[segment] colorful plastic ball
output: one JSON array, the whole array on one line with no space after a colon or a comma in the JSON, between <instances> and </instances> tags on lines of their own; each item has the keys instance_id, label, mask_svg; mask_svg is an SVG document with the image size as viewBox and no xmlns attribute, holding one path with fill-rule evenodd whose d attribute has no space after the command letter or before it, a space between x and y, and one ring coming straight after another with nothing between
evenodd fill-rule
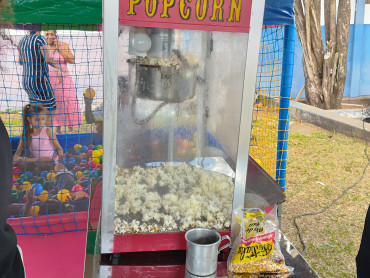
<instances>
[{"instance_id":1,"label":"colorful plastic ball","mask_svg":"<svg viewBox=\"0 0 370 278\"><path fill-rule=\"evenodd\" d=\"M26 171L25 173L25 177L28 179L32 179L34 175L33 176L33 172L29 171Z\"/></svg>"},{"instance_id":2,"label":"colorful plastic ball","mask_svg":"<svg viewBox=\"0 0 370 278\"><path fill-rule=\"evenodd\" d=\"M98 145L100 149L103 149L103 146L102 145Z\"/></svg>"},{"instance_id":3,"label":"colorful plastic ball","mask_svg":"<svg viewBox=\"0 0 370 278\"><path fill-rule=\"evenodd\" d=\"M44 189L48 191L49 190L51 189L53 183L50 181L45 181L43 185Z\"/></svg>"},{"instance_id":4,"label":"colorful plastic ball","mask_svg":"<svg viewBox=\"0 0 370 278\"><path fill-rule=\"evenodd\" d=\"M80 166L74 166L73 169L74 172L78 172L80 170Z\"/></svg>"},{"instance_id":5,"label":"colorful plastic ball","mask_svg":"<svg viewBox=\"0 0 370 278\"><path fill-rule=\"evenodd\" d=\"M87 176L88 177L89 176L91 171L90 170L86 170L83 172L83 176Z\"/></svg>"},{"instance_id":6,"label":"colorful plastic ball","mask_svg":"<svg viewBox=\"0 0 370 278\"><path fill-rule=\"evenodd\" d=\"M82 181L89 179L85 176L82 176L78 179L81 181Z\"/></svg>"},{"instance_id":7,"label":"colorful plastic ball","mask_svg":"<svg viewBox=\"0 0 370 278\"><path fill-rule=\"evenodd\" d=\"M75 150L75 157L77 154L77 156L81 155L81 151L77 150L76 152Z\"/></svg>"},{"instance_id":8,"label":"colorful plastic ball","mask_svg":"<svg viewBox=\"0 0 370 278\"><path fill-rule=\"evenodd\" d=\"M99 150L94 150L92 153L92 158L99 158L97 157L101 156L101 154Z\"/></svg>"},{"instance_id":9,"label":"colorful plastic ball","mask_svg":"<svg viewBox=\"0 0 370 278\"><path fill-rule=\"evenodd\" d=\"M97 169L97 171L96 171L98 175L98 177L101 177L102 175L102 169Z\"/></svg>"},{"instance_id":10,"label":"colorful plastic ball","mask_svg":"<svg viewBox=\"0 0 370 278\"><path fill-rule=\"evenodd\" d=\"M80 161L80 155L74 155L75 161L78 162Z\"/></svg>"},{"instance_id":11,"label":"colorful plastic ball","mask_svg":"<svg viewBox=\"0 0 370 278\"><path fill-rule=\"evenodd\" d=\"M32 206L30 209L29 215L32 216L38 216L38 215L40 208L39 206Z\"/></svg>"},{"instance_id":12,"label":"colorful plastic ball","mask_svg":"<svg viewBox=\"0 0 370 278\"><path fill-rule=\"evenodd\" d=\"M101 163L99 158L93 158L92 161L94 163L94 167L90 167L92 168L95 168L96 166L97 165Z\"/></svg>"},{"instance_id":13,"label":"colorful plastic ball","mask_svg":"<svg viewBox=\"0 0 370 278\"><path fill-rule=\"evenodd\" d=\"M47 201L48 197L49 197L48 192L49 191L43 190L38 197L39 200L43 202Z\"/></svg>"},{"instance_id":14,"label":"colorful plastic ball","mask_svg":"<svg viewBox=\"0 0 370 278\"><path fill-rule=\"evenodd\" d=\"M36 183L32 185L31 190L34 191L34 195L37 196L39 196L43 190L44 190L42 185L38 183Z\"/></svg>"},{"instance_id":15,"label":"colorful plastic ball","mask_svg":"<svg viewBox=\"0 0 370 278\"><path fill-rule=\"evenodd\" d=\"M43 177L45 177L46 178L49 172L48 171L45 171L41 172L40 176Z\"/></svg>"},{"instance_id":16,"label":"colorful plastic ball","mask_svg":"<svg viewBox=\"0 0 370 278\"><path fill-rule=\"evenodd\" d=\"M95 146L91 149L94 150L99 150L101 148L99 146Z\"/></svg>"},{"instance_id":17,"label":"colorful plastic ball","mask_svg":"<svg viewBox=\"0 0 370 278\"><path fill-rule=\"evenodd\" d=\"M30 182L26 181L22 183L24 184L19 186L21 189L22 190L26 190L31 188L32 186L32 184Z\"/></svg>"},{"instance_id":18,"label":"colorful plastic ball","mask_svg":"<svg viewBox=\"0 0 370 278\"><path fill-rule=\"evenodd\" d=\"M53 172L51 172L47 174L47 180L50 181L54 181L56 174Z\"/></svg>"},{"instance_id":19,"label":"colorful plastic ball","mask_svg":"<svg viewBox=\"0 0 370 278\"><path fill-rule=\"evenodd\" d=\"M45 181L45 177L38 177L36 181L37 183L44 184Z\"/></svg>"},{"instance_id":20,"label":"colorful plastic ball","mask_svg":"<svg viewBox=\"0 0 370 278\"><path fill-rule=\"evenodd\" d=\"M13 178L16 179L18 179L20 175L16 174L13 174Z\"/></svg>"},{"instance_id":21,"label":"colorful plastic ball","mask_svg":"<svg viewBox=\"0 0 370 278\"><path fill-rule=\"evenodd\" d=\"M81 149L82 147L83 146L79 144L75 144L73 148L74 148L75 151L77 151Z\"/></svg>"},{"instance_id":22,"label":"colorful plastic ball","mask_svg":"<svg viewBox=\"0 0 370 278\"><path fill-rule=\"evenodd\" d=\"M75 177L76 175L77 180L78 179L84 174L80 171L76 172Z\"/></svg>"},{"instance_id":23,"label":"colorful plastic ball","mask_svg":"<svg viewBox=\"0 0 370 278\"><path fill-rule=\"evenodd\" d=\"M88 161L86 160L81 160L80 163L81 165L82 163L87 164Z\"/></svg>"},{"instance_id":24,"label":"colorful plastic ball","mask_svg":"<svg viewBox=\"0 0 370 278\"><path fill-rule=\"evenodd\" d=\"M68 159L68 163L74 163L75 165L76 161L76 158L75 157L71 157Z\"/></svg>"},{"instance_id":25,"label":"colorful plastic ball","mask_svg":"<svg viewBox=\"0 0 370 278\"><path fill-rule=\"evenodd\" d=\"M92 169L96 167L96 165L94 161L89 161L88 164L88 168Z\"/></svg>"},{"instance_id":26,"label":"colorful plastic ball","mask_svg":"<svg viewBox=\"0 0 370 278\"><path fill-rule=\"evenodd\" d=\"M21 178L19 178L15 180L15 183L21 184L23 181Z\"/></svg>"},{"instance_id":27,"label":"colorful plastic ball","mask_svg":"<svg viewBox=\"0 0 370 278\"><path fill-rule=\"evenodd\" d=\"M17 183L13 183L11 189L13 190L14 189L18 190L19 188L19 184Z\"/></svg>"},{"instance_id":28,"label":"colorful plastic ball","mask_svg":"<svg viewBox=\"0 0 370 278\"><path fill-rule=\"evenodd\" d=\"M57 194L57 199L61 202L66 202L71 196L70 192L67 189L64 189L60 190Z\"/></svg>"},{"instance_id":29,"label":"colorful plastic ball","mask_svg":"<svg viewBox=\"0 0 370 278\"><path fill-rule=\"evenodd\" d=\"M70 153L66 155L66 159L67 157L68 159L72 157L73 157L74 154L72 153Z\"/></svg>"},{"instance_id":30,"label":"colorful plastic ball","mask_svg":"<svg viewBox=\"0 0 370 278\"><path fill-rule=\"evenodd\" d=\"M19 203L20 199L20 197L18 191L16 192L11 194L11 203Z\"/></svg>"},{"instance_id":31,"label":"colorful plastic ball","mask_svg":"<svg viewBox=\"0 0 370 278\"><path fill-rule=\"evenodd\" d=\"M92 88L88 88L84 91L83 95L87 98L93 99L94 98L96 94L94 89Z\"/></svg>"},{"instance_id":32,"label":"colorful plastic ball","mask_svg":"<svg viewBox=\"0 0 370 278\"><path fill-rule=\"evenodd\" d=\"M19 179L23 180L27 180L25 175L23 174L22 173L19 177Z\"/></svg>"},{"instance_id":33,"label":"colorful plastic ball","mask_svg":"<svg viewBox=\"0 0 370 278\"><path fill-rule=\"evenodd\" d=\"M98 176L99 176L97 171L91 171L90 174L90 178L98 178Z\"/></svg>"},{"instance_id":34,"label":"colorful plastic ball","mask_svg":"<svg viewBox=\"0 0 370 278\"><path fill-rule=\"evenodd\" d=\"M78 191L82 191L85 189L80 185L78 184L74 186L71 191L73 192L71 193L74 193Z\"/></svg>"},{"instance_id":35,"label":"colorful plastic ball","mask_svg":"<svg viewBox=\"0 0 370 278\"><path fill-rule=\"evenodd\" d=\"M86 171L88 169L85 167L81 167L80 170L82 172ZM86 166L87 166L87 165L86 164Z\"/></svg>"},{"instance_id":36,"label":"colorful plastic ball","mask_svg":"<svg viewBox=\"0 0 370 278\"><path fill-rule=\"evenodd\" d=\"M97 165L96 166L97 169L102 169L102 167L103 169L102 164L99 164Z\"/></svg>"},{"instance_id":37,"label":"colorful plastic ball","mask_svg":"<svg viewBox=\"0 0 370 278\"><path fill-rule=\"evenodd\" d=\"M85 188L89 186L90 185L90 181L88 180L85 180L81 181L81 186Z\"/></svg>"},{"instance_id":38,"label":"colorful plastic ball","mask_svg":"<svg viewBox=\"0 0 370 278\"><path fill-rule=\"evenodd\" d=\"M81 149L82 153L87 153L89 149L87 146L83 146Z\"/></svg>"},{"instance_id":39,"label":"colorful plastic ball","mask_svg":"<svg viewBox=\"0 0 370 278\"><path fill-rule=\"evenodd\" d=\"M99 156L98 160L99 158L99 163L96 164L101 164L103 161L103 156Z\"/></svg>"},{"instance_id":40,"label":"colorful plastic ball","mask_svg":"<svg viewBox=\"0 0 370 278\"><path fill-rule=\"evenodd\" d=\"M75 165L75 163L69 162L68 162L66 166L68 170L72 170Z\"/></svg>"},{"instance_id":41,"label":"colorful plastic ball","mask_svg":"<svg viewBox=\"0 0 370 278\"><path fill-rule=\"evenodd\" d=\"M90 150L86 153L87 155L87 157L91 157L93 153L93 152L94 151Z\"/></svg>"},{"instance_id":42,"label":"colorful plastic ball","mask_svg":"<svg viewBox=\"0 0 370 278\"><path fill-rule=\"evenodd\" d=\"M13 167L13 174L18 174L22 173L21 169L18 167Z\"/></svg>"},{"instance_id":43,"label":"colorful plastic ball","mask_svg":"<svg viewBox=\"0 0 370 278\"><path fill-rule=\"evenodd\" d=\"M87 158L87 154L86 153L82 153L80 156L80 160L86 160Z\"/></svg>"}]
</instances>

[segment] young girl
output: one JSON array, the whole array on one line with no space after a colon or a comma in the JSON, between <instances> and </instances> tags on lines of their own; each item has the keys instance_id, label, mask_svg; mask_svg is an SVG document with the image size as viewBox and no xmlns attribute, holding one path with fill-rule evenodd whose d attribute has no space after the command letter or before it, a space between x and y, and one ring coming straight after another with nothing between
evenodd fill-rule
<instances>
[{"instance_id":1,"label":"young girl","mask_svg":"<svg viewBox=\"0 0 370 278\"><path fill-rule=\"evenodd\" d=\"M73 126L83 125L83 121L80 107L78 102L76 90L71 76L68 70L67 63L74 63L74 56L67 43L59 41L55 31L50 29L49 31L45 31L45 35L48 44L46 47L47 56L51 59L52 63L59 65L60 69L50 66L49 69L50 82L54 90L56 102L56 111L55 111L53 124L57 127L57 133L61 133L61 126L68 126L69 132L73 132Z\"/></svg>"},{"instance_id":2,"label":"young girl","mask_svg":"<svg viewBox=\"0 0 370 278\"><path fill-rule=\"evenodd\" d=\"M57 157L55 150L56 150L60 160L63 160L63 150L51 128L45 126L47 110L42 105L36 104L27 104L23 109L23 133L16 152L15 151L13 162L23 170L27 164L27 168L38 166L42 169L49 170L53 167L54 161ZM25 157L21 157L22 151L25 151Z\"/></svg>"}]
</instances>

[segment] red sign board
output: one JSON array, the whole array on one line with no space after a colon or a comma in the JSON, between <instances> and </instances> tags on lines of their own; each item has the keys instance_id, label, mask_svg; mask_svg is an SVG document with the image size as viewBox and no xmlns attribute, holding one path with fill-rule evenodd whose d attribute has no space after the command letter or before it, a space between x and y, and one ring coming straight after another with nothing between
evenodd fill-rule
<instances>
[{"instance_id":1,"label":"red sign board","mask_svg":"<svg viewBox=\"0 0 370 278\"><path fill-rule=\"evenodd\" d=\"M237 32L249 32L251 12L252 0L120 0L119 15L121 25L161 28L199 30L214 31Z\"/></svg>"}]
</instances>

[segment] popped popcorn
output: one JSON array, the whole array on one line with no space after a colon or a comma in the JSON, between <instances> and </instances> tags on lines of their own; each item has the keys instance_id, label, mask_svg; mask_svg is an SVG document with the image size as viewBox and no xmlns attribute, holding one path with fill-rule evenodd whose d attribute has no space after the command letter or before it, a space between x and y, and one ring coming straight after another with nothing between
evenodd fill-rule
<instances>
[{"instance_id":1,"label":"popped popcorn","mask_svg":"<svg viewBox=\"0 0 370 278\"><path fill-rule=\"evenodd\" d=\"M230 228L230 224L233 188L232 178L220 173L197 168L191 165L184 164L177 166L166 164L164 166L144 168L137 166L130 169L116 168L115 221L115 234L143 233L177 231L185 231L193 227L200 227L213 228L219 230Z\"/></svg>"}]
</instances>

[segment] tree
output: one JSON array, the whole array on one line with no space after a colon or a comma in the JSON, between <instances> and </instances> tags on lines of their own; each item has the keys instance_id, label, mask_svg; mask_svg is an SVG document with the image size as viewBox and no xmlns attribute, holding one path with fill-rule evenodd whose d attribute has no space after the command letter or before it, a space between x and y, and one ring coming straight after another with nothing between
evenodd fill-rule
<instances>
[{"instance_id":1,"label":"tree","mask_svg":"<svg viewBox=\"0 0 370 278\"><path fill-rule=\"evenodd\" d=\"M341 107L347 71L347 61L351 6L351 0L339 0L337 5L336 0L295 0L295 9L297 31L299 39L302 45L303 57L303 65L305 80L305 92L307 104L324 109L337 109ZM323 43L323 37L320 24L321 6L321 1L324 1L325 39L325 46Z\"/></svg>"}]
</instances>

